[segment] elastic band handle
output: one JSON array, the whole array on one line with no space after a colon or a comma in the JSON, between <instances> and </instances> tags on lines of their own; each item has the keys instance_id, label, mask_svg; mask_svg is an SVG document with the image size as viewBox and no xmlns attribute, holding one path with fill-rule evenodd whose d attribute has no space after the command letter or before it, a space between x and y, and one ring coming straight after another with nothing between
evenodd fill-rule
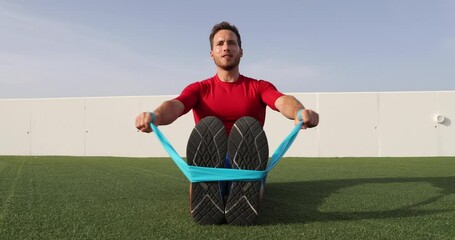
<instances>
[{"instance_id":1,"label":"elastic band handle","mask_svg":"<svg viewBox=\"0 0 455 240\"><path fill-rule=\"evenodd\" d=\"M156 118L154 113L152 112L150 112L151 118L151 123L155 123L154 122Z\"/></svg>"},{"instance_id":2,"label":"elastic band handle","mask_svg":"<svg viewBox=\"0 0 455 240\"><path fill-rule=\"evenodd\" d=\"M305 122L303 121L302 112L302 111L305 109L300 109L297 114L298 118L300 122Z\"/></svg>"}]
</instances>

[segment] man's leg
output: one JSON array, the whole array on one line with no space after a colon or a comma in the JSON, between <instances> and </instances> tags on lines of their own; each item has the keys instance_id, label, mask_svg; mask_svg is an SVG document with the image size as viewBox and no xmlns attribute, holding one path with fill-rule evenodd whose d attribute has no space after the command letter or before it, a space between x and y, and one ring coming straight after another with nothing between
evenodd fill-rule
<instances>
[{"instance_id":1,"label":"man's leg","mask_svg":"<svg viewBox=\"0 0 455 240\"><path fill-rule=\"evenodd\" d=\"M224 167L227 148L227 138L226 131L222 122L218 119L214 117L206 117L197 124L193 130L190 136L187 147L187 161L189 165L220 168ZM218 182L203 182L199 183L194 183L190 184L190 206L191 214L195 222L202 224L219 224L225 222L224 207L224 203L222 193L222 183Z\"/></svg>"},{"instance_id":2,"label":"man's leg","mask_svg":"<svg viewBox=\"0 0 455 240\"><path fill-rule=\"evenodd\" d=\"M252 117L244 117L236 121L229 136L228 143L228 154L231 161L232 168L237 169L260 170L264 170L267 166L269 150L266 136L261 124ZM262 183L265 183L265 178L264 181L233 181L231 187L229 195L226 204L225 212L227 223L235 225L249 225L253 224L258 216L263 188Z\"/></svg>"}]
</instances>

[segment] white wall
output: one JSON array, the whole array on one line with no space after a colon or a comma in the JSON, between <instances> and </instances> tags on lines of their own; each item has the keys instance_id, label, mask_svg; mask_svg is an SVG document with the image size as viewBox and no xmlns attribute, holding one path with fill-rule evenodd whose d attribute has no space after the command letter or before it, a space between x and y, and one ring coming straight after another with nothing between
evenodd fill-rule
<instances>
[{"instance_id":1,"label":"white wall","mask_svg":"<svg viewBox=\"0 0 455 240\"><path fill-rule=\"evenodd\" d=\"M31 107L31 101L27 100L0 100L0 155L27 155L31 153L31 139L30 135L31 113L30 111Z\"/></svg>"},{"instance_id":2,"label":"white wall","mask_svg":"<svg viewBox=\"0 0 455 240\"><path fill-rule=\"evenodd\" d=\"M320 113L320 127L300 132L294 144L285 156L327 157L396 156L455 156L455 128L453 124L455 117L455 90L444 92L395 92L373 93L292 93L308 108L314 109ZM139 112L152 110L165 100L170 99L175 96L77 98L0 100L0 155L52 155L157 157L168 156L153 134L138 133L134 126L134 119ZM192 111L168 126L159 127L182 157L186 155L186 142L194 124ZM271 154L293 128L293 122L285 118L279 113L268 109L265 130L268 136ZM433 119L439 113L447 118L441 125Z\"/></svg>"}]
</instances>

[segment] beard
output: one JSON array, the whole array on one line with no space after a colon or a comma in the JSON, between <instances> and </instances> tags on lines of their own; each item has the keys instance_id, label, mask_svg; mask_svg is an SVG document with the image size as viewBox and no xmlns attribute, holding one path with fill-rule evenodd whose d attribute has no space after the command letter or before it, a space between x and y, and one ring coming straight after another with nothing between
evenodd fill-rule
<instances>
[{"instance_id":1,"label":"beard","mask_svg":"<svg viewBox=\"0 0 455 240\"><path fill-rule=\"evenodd\" d=\"M226 71L229 71L234 69L239 66L240 60L240 56L241 55L237 56L230 61L229 61L226 63L221 60L215 58L214 61L216 66Z\"/></svg>"}]
</instances>

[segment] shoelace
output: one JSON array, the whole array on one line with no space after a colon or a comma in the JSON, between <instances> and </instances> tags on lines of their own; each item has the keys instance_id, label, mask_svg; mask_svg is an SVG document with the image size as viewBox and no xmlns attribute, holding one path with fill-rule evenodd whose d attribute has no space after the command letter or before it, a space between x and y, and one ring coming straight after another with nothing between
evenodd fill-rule
<instances>
[{"instance_id":1,"label":"shoelace","mask_svg":"<svg viewBox=\"0 0 455 240\"><path fill-rule=\"evenodd\" d=\"M151 128L162 145L171 158L187 178L191 182L226 181L256 181L265 177L269 171L270 171L274 168L284 155L292 144L297 136L303 124L303 119L301 115L302 110L299 109L298 116L300 123L296 125L288 136L282 141L273 154L265 170L247 170L241 169L219 168L192 166L187 164L185 160L181 157L179 155L161 131L153 124L154 116L152 112L152 121L150 124Z\"/></svg>"}]
</instances>

